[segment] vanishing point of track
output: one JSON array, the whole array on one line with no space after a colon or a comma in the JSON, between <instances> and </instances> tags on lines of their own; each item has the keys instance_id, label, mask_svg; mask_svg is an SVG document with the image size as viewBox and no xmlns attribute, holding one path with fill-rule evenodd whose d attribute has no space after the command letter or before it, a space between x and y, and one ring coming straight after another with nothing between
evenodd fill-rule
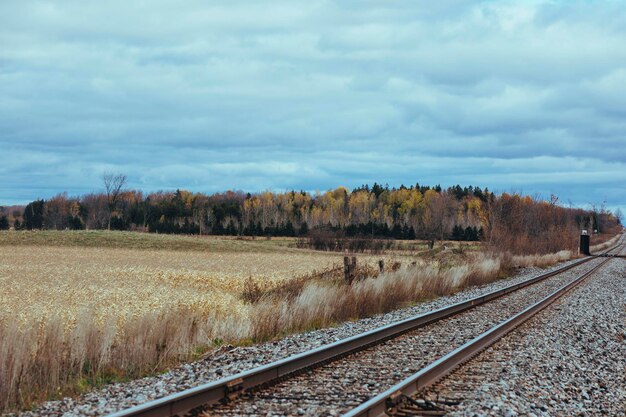
<instances>
[{"instance_id":1,"label":"vanishing point of track","mask_svg":"<svg viewBox=\"0 0 626 417\"><path fill-rule=\"evenodd\" d=\"M592 256L551 272L487 294L398 322L210 383L115 413L111 417L184 415L190 412L204 412L208 415L264 415L309 414L308 410L315 410L313 415L379 416L398 407L408 410L412 406L406 404L406 399L444 376L460 364L468 360L591 275L610 259Z\"/></svg>"},{"instance_id":2,"label":"vanishing point of track","mask_svg":"<svg viewBox=\"0 0 626 417\"><path fill-rule=\"evenodd\" d=\"M446 414L435 404L416 400L415 396L452 372L455 368L471 359L560 298L593 274L612 259L611 252L618 251L618 257L621 249L622 238L620 244L604 253L605 258L596 264L593 268L559 288L544 298L530 305L526 308L440 358L424 367L414 374L345 414L344 417L382 416L386 415L411 416L441 415Z\"/></svg>"}]
</instances>

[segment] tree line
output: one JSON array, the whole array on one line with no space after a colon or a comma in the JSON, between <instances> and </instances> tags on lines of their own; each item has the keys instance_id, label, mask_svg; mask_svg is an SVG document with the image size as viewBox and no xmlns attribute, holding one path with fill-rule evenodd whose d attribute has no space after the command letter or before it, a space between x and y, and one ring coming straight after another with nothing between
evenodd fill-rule
<instances>
[{"instance_id":1,"label":"tree line","mask_svg":"<svg viewBox=\"0 0 626 417\"><path fill-rule=\"evenodd\" d=\"M340 233L347 237L367 236L381 238L441 240L483 240L492 245L522 253L557 250L575 245L579 230L584 228L606 232L620 225L621 213L612 213L604 208L587 210L562 206L554 195L548 200L511 193L495 194L479 187L450 187L415 185L392 188L378 184L361 186L351 191L343 187L323 192L310 193L303 191L246 193L238 191L208 194L180 190L145 194L141 191L124 189L126 176L112 176L105 179L105 192L72 197L63 193L47 200L39 199L27 204L20 213L13 212L11 216L0 213L0 228L73 230L84 229L130 230L159 233L261 236L306 236L312 230L323 230Z\"/></svg>"}]
</instances>

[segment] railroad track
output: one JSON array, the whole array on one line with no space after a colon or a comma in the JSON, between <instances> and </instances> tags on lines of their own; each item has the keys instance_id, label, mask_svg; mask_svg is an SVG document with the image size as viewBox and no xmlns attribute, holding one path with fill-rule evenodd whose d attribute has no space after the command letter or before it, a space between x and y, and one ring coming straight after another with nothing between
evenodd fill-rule
<instances>
[{"instance_id":1,"label":"railroad track","mask_svg":"<svg viewBox=\"0 0 626 417\"><path fill-rule=\"evenodd\" d=\"M614 257L625 258L620 252L623 248L624 238L622 238L616 247L610 249L597 258L605 258L588 271L554 291L547 296L507 319L442 357L424 367L414 374L382 393L344 414L344 417L366 417L391 415L396 416L431 416L446 415L447 407L459 405L455 399L445 398L440 401L425 400L424 392L430 387L453 372L457 368L471 360L484 350L549 306L604 266ZM617 254L610 253L618 250Z\"/></svg>"},{"instance_id":2,"label":"railroad track","mask_svg":"<svg viewBox=\"0 0 626 417\"><path fill-rule=\"evenodd\" d=\"M397 384L449 351L449 347L463 345L524 308L530 303L538 303L549 293L559 290L581 274L587 276L611 259L588 257L557 270L493 292L395 323L229 377L112 414L111 417L150 416L167 416L203 413L207 415L255 415L274 414L337 415L339 411L351 415L382 415L389 407L389 396L397 395L397 388L390 393L384 388Z\"/></svg>"}]
</instances>

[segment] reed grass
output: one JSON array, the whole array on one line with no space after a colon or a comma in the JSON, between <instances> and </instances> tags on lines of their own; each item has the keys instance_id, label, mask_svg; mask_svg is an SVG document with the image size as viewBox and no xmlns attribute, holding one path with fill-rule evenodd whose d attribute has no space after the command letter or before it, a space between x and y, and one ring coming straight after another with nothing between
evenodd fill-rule
<instances>
[{"instance_id":1,"label":"reed grass","mask_svg":"<svg viewBox=\"0 0 626 417\"><path fill-rule=\"evenodd\" d=\"M622 235L618 234L601 243L594 245L590 246L590 252L593 254L597 253L612 247L616 245L619 239Z\"/></svg>"},{"instance_id":2,"label":"reed grass","mask_svg":"<svg viewBox=\"0 0 626 417\"><path fill-rule=\"evenodd\" d=\"M479 256L470 263L449 267L443 267L437 262L418 262L417 264L378 276L357 281L350 285L334 285L324 282L312 282L305 286L298 295L278 297L271 295L262 299L251 307L252 337L257 340L269 339L276 335L327 326L331 324L385 312L418 301L451 294L469 286L491 282L499 278L502 271L499 259L489 257Z\"/></svg>"},{"instance_id":3,"label":"reed grass","mask_svg":"<svg viewBox=\"0 0 626 417\"><path fill-rule=\"evenodd\" d=\"M574 256L572 251L568 250L563 250L556 253L547 254L523 255L511 256L507 263L513 268L538 267L543 268L562 262L569 260Z\"/></svg>"}]
</instances>

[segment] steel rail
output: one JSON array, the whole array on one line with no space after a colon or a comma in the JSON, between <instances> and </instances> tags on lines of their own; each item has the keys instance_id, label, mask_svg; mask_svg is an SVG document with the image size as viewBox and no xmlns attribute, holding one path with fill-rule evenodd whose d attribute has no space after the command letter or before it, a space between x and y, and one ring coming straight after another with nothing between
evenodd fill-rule
<instances>
[{"instance_id":1,"label":"steel rail","mask_svg":"<svg viewBox=\"0 0 626 417\"><path fill-rule=\"evenodd\" d=\"M557 300L594 273L612 259L607 258L589 271L558 289L543 299L497 325L423 368L416 373L392 387L343 415L342 417L378 417L387 415L389 411L402 404L404 399L412 396L430 386L450 373L460 365L470 360L479 353L499 340Z\"/></svg>"},{"instance_id":2,"label":"steel rail","mask_svg":"<svg viewBox=\"0 0 626 417\"><path fill-rule=\"evenodd\" d=\"M589 256L566 266L510 286L483 295L377 328L369 331L280 360L227 377L135 406L109 415L108 417L169 417L182 414L199 407L214 404L220 401L233 398L244 391L280 380L284 378L328 363L353 353L397 337L408 332L469 310L483 304L581 265L598 256Z\"/></svg>"}]
</instances>

